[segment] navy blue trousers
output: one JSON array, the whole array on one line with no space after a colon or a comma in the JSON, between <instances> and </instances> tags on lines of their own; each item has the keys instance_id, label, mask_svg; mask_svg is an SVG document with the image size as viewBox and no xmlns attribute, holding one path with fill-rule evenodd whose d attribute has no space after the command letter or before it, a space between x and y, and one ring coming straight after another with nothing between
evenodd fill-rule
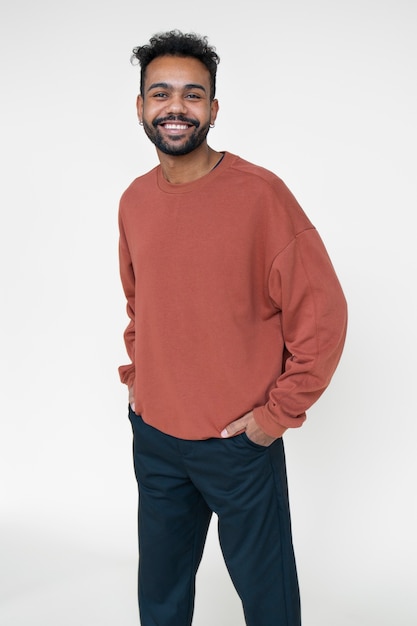
<instances>
[{"instance_id":1,"label":"navy blue trousers","mask_svg":"<svg viewBox=\"0 0 417 626\"><path fill-rule=\"evenodd\" d=\"M184 440L167 435L148 425L129 408L134 438L134 466L139 489L139 566L138 589L141 626L190 626L194 610L195 578L202 556L212 512L218 516L218 529L220 544L227 568L242 603L247 626L301 626L298 582L292 542L283 439L278 439L269 448L252 443L244 433L230 439Z\"/></svg>"}]
</instances>

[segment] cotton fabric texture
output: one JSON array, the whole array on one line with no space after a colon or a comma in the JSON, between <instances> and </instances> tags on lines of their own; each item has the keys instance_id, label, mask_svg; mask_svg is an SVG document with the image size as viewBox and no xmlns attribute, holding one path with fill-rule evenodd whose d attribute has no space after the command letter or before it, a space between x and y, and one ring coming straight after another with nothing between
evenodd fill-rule
<instances>
[{"instance_id":1,"label":"cotton fabric texture","mask_svg":"<svg viewBox=\"0 0 417 626\"><path fill-rule=\"evenodd\" d=\"M164 179L160 165L132 182L121 198L119 214L120 234L120 270L130 321L125 333L125 343L131 362L119 368L121 381L134 387L136 409L146 423L169 435L190 440L218 437L225 426L253 409L258 425L272 437L279 437L284 429L301 426L306 417L306 412L328 386L342 353L347 323L346 301L332 264L320 236L284 182L273 173L227 152L219 166L202 178L186 184L171 184Z\"/></svg>"}]
</instances>

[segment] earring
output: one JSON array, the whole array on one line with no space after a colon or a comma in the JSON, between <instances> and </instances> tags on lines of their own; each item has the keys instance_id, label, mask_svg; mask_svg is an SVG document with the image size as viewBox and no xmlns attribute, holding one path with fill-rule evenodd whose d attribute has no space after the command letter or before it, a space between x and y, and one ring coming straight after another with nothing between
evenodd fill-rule
<instances>
[{"instance_id":1,"label":"earring","mask_svg":"<svg viewBox=\"0 0 417 626\"><path fill-rule=\"evenodd\" d=\"M215 123L211 123L209 126L210 128L214 128L215 127Z\"/></svg>"},{"instance_id":2,"label":"earring","mask_svg":"<svg viewBox=\"0 0 417 626\"><path fill-rule=\"evenodd\" d=\"M140 126L143 126L143 121L139 119L139 121L138 122Z\"/></svg>"}]
</instances>

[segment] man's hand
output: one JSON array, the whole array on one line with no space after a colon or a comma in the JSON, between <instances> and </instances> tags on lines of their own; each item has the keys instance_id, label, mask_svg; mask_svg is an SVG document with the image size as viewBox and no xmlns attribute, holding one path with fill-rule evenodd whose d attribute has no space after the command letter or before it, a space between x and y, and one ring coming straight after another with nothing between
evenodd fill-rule
<instances>
[{"instance_id":1,"label":"man's hand","mask_svg":"<svg viewBox=\"0 0 417 626\"><path fill-rule=\"evenodd\" d=\"M221 432L221 436L224 438L230 437L236 435L238 432L245 431L248 438L255 443L262 446L268 447L274 442L276 438L267 435L258 425L254 418L252 410L242 417L232 422ZM284 428L282 432L286 432Z\"/></svg>"},{"instance_id":2,"label":"man's hand","mask_svg":"<svg viewBox=\"0 0 417 626\"><path fill-rule=\"evenodd\" d=\"M128 388L129 398L129 403L133 411L134 413L135 411L135 406L134 391L133 386Z\"/></svg>"}]
</instances>

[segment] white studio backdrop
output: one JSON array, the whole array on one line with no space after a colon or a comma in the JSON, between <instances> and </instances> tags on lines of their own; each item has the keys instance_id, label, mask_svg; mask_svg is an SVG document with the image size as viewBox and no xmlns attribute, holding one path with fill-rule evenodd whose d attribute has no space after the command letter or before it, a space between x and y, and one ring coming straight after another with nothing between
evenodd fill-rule
<instances>
[{"instance_id":1,"label":"white studio backdrop","mask_svg":"<svg viewBox=\"0 0 417 626\"><path fill-rule=\"evenodd\" d=\"M153 33L174 28L206 34L221 56L218 80L219 118L209 138L214 149L230 151L276 172L290 187L323 237L349 301L350 323L345 353L329 390L310 411L307 423L299 430L285 434L295 542L303 598L304 626L414 626L416 622L416 437L415 376L416 331L414 215L416 209L417 5L409 0L310 0L202 3L189 1L146 3L135 0L0 1L1 126L0 245L1 262L0 389L0 626L69 626L137 625L135 590L136 562L136 487L133 474L126 391L118 381L117 366L126 361L122 335L127 320L117 267L117 208L120 195L133 178L156 165L156 154L136 122L135 106L140 72L128 62L133 46L145 43ZM222 562L213 524L199 575L195 625L240 626L245 622Z\"/></svg>"}]
</instances>

